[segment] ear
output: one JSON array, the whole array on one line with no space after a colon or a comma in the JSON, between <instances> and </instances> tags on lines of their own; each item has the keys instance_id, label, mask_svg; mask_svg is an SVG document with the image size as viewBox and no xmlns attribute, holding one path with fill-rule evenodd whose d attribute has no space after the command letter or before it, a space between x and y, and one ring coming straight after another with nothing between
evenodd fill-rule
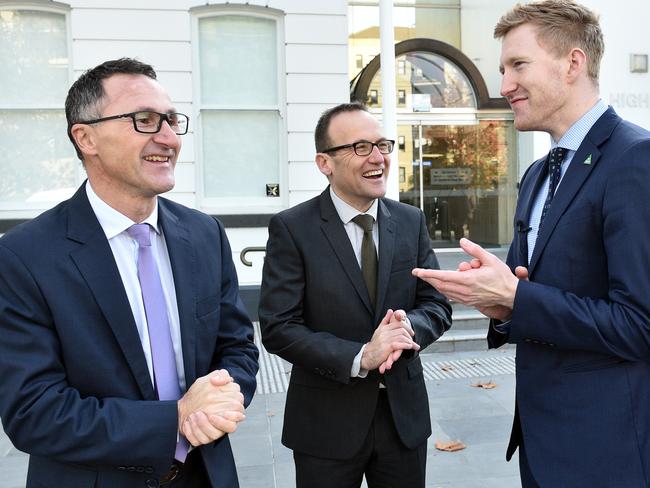
<instances>
[{"instance_id":1,"label":"ear","mask_svg":"<svg viewBox=\"0 0 650 488\"><path fill-rule=\"evenodd\" d=\"M575 81L579 79L581 75L588 76L587 71L587 57L585 53L582 49L577 48L573 48L568 56L569 66L567 73L568 80L570 83Z\"/></svg>"},{"instance_id":2,"label":"ear","mask_svg":"<svg viewBox=\"0 0 650 488\"><path fill-rule=\"evenodd\" d=\"M82 124L76 124L72 127L71 132L72 136L78 148L85 155L96 155L98 151L97 152L94 130L92 127Z\"/></svg>"},{"instance_id":3,"label":"ear","mask_svg":"<svg viewBox=\"0 0 650 488\"><path fill-rule=\"evenodd\" d=\"M331 158L324 153L317 153L315 159L317 166L321 173L325 175L329 179L332 173L332 162Z\"/></svg>"}]
</instances>

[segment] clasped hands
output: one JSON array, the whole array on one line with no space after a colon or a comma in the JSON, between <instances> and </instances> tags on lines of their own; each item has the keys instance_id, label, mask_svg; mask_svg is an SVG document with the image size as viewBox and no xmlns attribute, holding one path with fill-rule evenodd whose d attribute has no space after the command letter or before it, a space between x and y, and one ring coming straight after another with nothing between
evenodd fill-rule
<instances>
[{"instance_id":1,"label":"clasped hands","mask_svg":"<svg viewBox=\"0 0 650 488\"><path fill-rule=\"evenodd\" d=\"M405 310L396 310L388 309L386 314L374 332L370 342L367 343L361 358L361 368L369 371L377 368L382 375L386 370L390 370L394 362L398 360L404 350L413 350L417 351L421 348L413 339L415 334L407 319Z\"/></svg>"},{"instance_id":2,"label":"clasped hands","mask_svg":"<svg viewBox=\"0 0 650 488\"><path fill-rule=\"evenodd\" d=\"M528 270L521 266L517 267L514 275L507 265L496 256L466 238L461 238L460 243L461 248L473 258L469 261L461 262L456 271L425 269L417 268L412 271L413 275L427 282L448 298L463 304L474 307L486 316L503 321L510 320L512 313L517 286L520 280L528 280Z\"/></svg>"},{"instance_id":3,"label":"clasped hands","mask_svg":"<svg viewBox=\"0 0 650 488\"><path fill-rule=\"evenodd\" d=\"M232 433L236 430L238 423L245 419L244 410L244 398L239 386L225 369L213 371L213 372L196 380L178 402L178 419L179 431L193 446L197 446L210 443L228 433Z\"/></svg>"}]
</instances>

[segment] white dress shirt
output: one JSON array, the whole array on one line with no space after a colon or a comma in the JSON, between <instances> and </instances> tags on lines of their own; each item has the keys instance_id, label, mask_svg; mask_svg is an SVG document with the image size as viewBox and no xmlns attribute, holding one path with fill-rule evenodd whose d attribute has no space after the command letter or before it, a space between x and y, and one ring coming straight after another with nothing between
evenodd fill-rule
<instances>
[{"instance_id":1,"label":"white dress shirt","mask_svg":"<svg viewBox=\"0 0 650 488\"><path fill-rule=\"evenodd\" d=\"M106 236L115 259L137 328L152 382L154 384L153 364L147 323L140 285L137 273L137 263L138 245L136 241L127 234L126 230L135 223L130 219L114 209L98 197L92 188L90 182L86 183L86 191L90 204ZM150 223L151 242L152 250L157 264L164 293L180 388L183 393L186 389L184 369L179 316L172 270L168 252L162 230L158 224L158 208L156 199L156 205L151 215L141 223Z\"/></svg>"},{"instance_id":2,"label":"white dress shirt","mask_svg":"<svg viewBox=\"0 0 650 488\"><path fill-rule=\"evenodd\" d=\"M335 208L343 224L352 245L358 263L361 268L361 249L364 231L361 227L352 221L353 218L362 213L364 213L372 216L374 220L373 227L373 240L378 253L379 241L377 218L378 200L375 199L370 208L365 212L361 212L348 204L339 197L338 197L330 185L330 194ZM354 359L352 364L350 377L366 377L368 372L367 370L361 368L361 359L366 345L364 344Z\"/></svg>"}]
</instances>

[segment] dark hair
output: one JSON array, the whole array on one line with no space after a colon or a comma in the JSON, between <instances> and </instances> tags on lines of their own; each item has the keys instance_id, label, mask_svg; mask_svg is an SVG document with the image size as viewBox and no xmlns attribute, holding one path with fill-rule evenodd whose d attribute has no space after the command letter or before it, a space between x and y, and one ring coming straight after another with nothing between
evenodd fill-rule
<instances>
[{"instance_id":1,"label":"dark hair","mask_svg":"<svg viewBox=\"0 0 650 488\"><path fill-rule=\"evenodd\" d=\"M367 108L362 104L358 102L351 102L338 105L323 112L318 121L315 130L315 142L316 152L321 152L327 148L331 147L331 143L328 132L330 124L332 118L341 113L360 111L368 112Z\"/></svg>"},{"instance_id":2,"label":"dark hair","mask_svg":"<svg viewBox=\"0 0 650 488\"><path fill-rule=\"evenodd\" d=\"M100 105L105 94L102 81L116 74L144 75L156 81L157 75L152 66L131 58L119 58L121 59L107 61L83 73L70 87L65 103L65 109L68 128L68 135L79 157L83 162L83 157L72 136L71 129L74 124L83 121L101 117Z\"/></svg>"},{"instance_id":3,"label":"dark hair","mask_svg":"<svg viewBox=\"0 0 650 488\"><path fill-rule=\"evenodd\" d=\"M587 8L571 0L544 0L526 4L518 4L511 10L501 17L494 29L494 37L498 39L505 37L512 29L527 23L531 24L537 28L537 40L557 56L563 56L569 53L573 48L577 47L583 50L587 57L587 69L589 77L596 83L598 82L600 63L604 50L604 42L598 15Z\"/></svg>"}]
</instances>

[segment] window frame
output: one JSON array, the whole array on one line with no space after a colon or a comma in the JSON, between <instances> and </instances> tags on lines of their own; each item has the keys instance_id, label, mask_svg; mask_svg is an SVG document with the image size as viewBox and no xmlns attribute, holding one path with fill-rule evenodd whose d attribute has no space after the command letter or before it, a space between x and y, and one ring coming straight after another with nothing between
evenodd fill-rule
<instances>
[{"instance_id":1,"label":"window frame","mask_svg":"<svg viewBox=\"0 0 650 488\"><path fill-rule=\"evenodd\" d=\"M193 131L195 154L195 178L197 207L206 213L235 215L258 214L274 214L288 206L289 198L287 154L288 149L287 122L286 84L285 73L286 58L284 24L284 14L278 10L267 8L262 9L254 6L211 5L190 9L192 28L192 50L193 106L192 112L194 123ZM201 100L200 32L200 20L219 16L241 16L261 18L274 21L276 26L277 80L277 105L254 105L204 104ZM276 112L278 116L278 183L280 187L280 197L261 196L257 197L210 197L205 195L205 187L203 143L203 119L201 114L205 111L226 112L230 111L235 112L251 111L262 112Z\"/></svg>"},{"instance_id":2,"label":"window frame","mask_svg":"<svg viewBox=\"0 0 650 488\"><path fill-rule=\"evenodd\" d=\"M14 1L0 1L0 10L35 11L50 13L61 15L65 24L67 56L68 60L67 75L67 89L72 83L74 79L73 66L73 48L71 26L71 7L63 3L52 1L45 2L33 1L18 2ZM0 201L0 220L13 219L30 219L64 200L58 199L36 202L26 202L12 203ZM0 104L0 111L30 111L53 112L60 111L65 115L65 99L55 104L51 103L37 104L30 97L25 103L17 104ZM70 149L74 159L76 179L75 186L79 186L85 177L83 167L70 143ZM62 137L68 140L67 134L63 132L57 137Z\"/></svg>"}]
</instances>

